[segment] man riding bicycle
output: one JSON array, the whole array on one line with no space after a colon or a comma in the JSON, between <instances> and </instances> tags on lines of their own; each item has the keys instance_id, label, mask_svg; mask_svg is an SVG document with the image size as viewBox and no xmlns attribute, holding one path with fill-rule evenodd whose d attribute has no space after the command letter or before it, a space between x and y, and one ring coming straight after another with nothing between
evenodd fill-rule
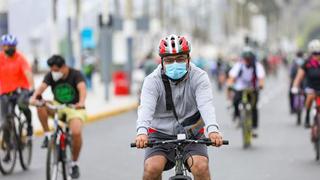
<instances>
[{"instance_id":1,"label":"man riding bicycle","mask_svg":"<svg viewBox=\"0 0 320 180\"><path fill-rule=\"evenodd\" d=\"M304 55L303 51L299 50L300 51L297 51L295 58L293 60L292 64L290 68L290 81L289 98L290 108L290 112L293 113L295 112L294 101L294 95L291 91L291 89L293 85L294 80L297 74L298 70L304 63L305 59L304 60Z\"/></svg>"},{"instance_id":2,"label":"man riding bicycle","mask_svg":"<svg viewBox=\"0 0 320 180\"><path fill-rule=\"evenodd\" d=\"M257 60L255 55L253 51L250 47L246 47L243 51L241 57L242 59L233 66L229 73L229 78L227 82L228 89L227 92L228 99L231 100L232 96L231 95L232 91L234 91L233 101L234 109L234 119L239 118L240 116L239 105L241 102L243 90L248 89L253 89L254 91L255 101L252 108L252 121L253 134L255 138L257 136L258 120L258 110L257 106L259 93L258 94L258 90L263 88L264 86L265 71L263 67Z\"/></svg>"},{"instance_id":3,"label":"man riding bicycle","mask_svg":"<svg viewBox=\"0 0 320 180\"><path fill-rule=\"evenodd\" d=\"M305 101L306 111L305 125L306 129L311 127L310 122L310 112L312 104L316 96L315 91L318 92L320 91L320 40L316 39L309 42L308 46L308 50L310 54L310 56L301 67L300 67L293 83L293 88L292 86L291 91L293 94L297 94L299 89L300 85L304 78L306 78L307 83L306 84L305 93L307 94L306 103Z\"/></svg>"},{"instance_id":4,"label":"man riding bicycle","mask_svg":"<svg viewBox=\"0 0 320 180\"><path fill-rule=\"evenodd\" d=\"M54 104L62 104L73 105L75 108L68 107L58 112L59 116L66 115L66 119L72 135L72 149L73 157L71 177L73 178L77 178L80 176L78 163L77 163L81 148L82 144L82 128L83 124L87 117L85 110L85 106L86 90L85 81L82 75L79 71L69 67L65 63L64 58L58 55L54 55L48 59L47 63L51 70L45 77L40 87L36 90L31 99L30 103L35 105L39 104L37 99L41 98L42 93L46 90L48 86L51 86L54 97ZM43 128L45 132L45 138L43 142L42 147L44 148L48 147L49 140L51 136L48 125L48 116L54 114L47 107L43 106L37 108L39 118L41 122Z\"/></svg>"},{"instance_id":5,"label":"man riding bicycle","mask_svg":"<svg viewBox=\"0 0 320 180\"><path fill-rule=\"evenodd\" d=\"M14 95L16 98L14 103L18 105L19 108L23 113L26 118L28 124L27 131L27 135L30 139L33 133L32 124L32 115L30 110L28 106L28 100L30 91L34 86L33 78L31 68L26 59L16 48L17 44L17 38L12 35L6 34L1 37L1 42L2 50L0 53L0 121L7 119L9 108L8 104L10 103L10 96ZM3 160L9 160L10 156L9 155Z\"/></svg>"},{"instance_id":6,"label":"man riding bicycle","mask_svg":"<svg viewBox=\"0 0 320 180\"><path fill-rule=\"evenodd\" d=\"M190 44L184 37L175 35L170 35L160 41L159 50L159 54L161 58L161 64L150 75L145 78L141 95L141 102L138 110L137 129L136 146L139 148L145 148L148 140L157 140L176 139L177 134L186 134L188 138L193 138L198 139L203 137L205 123L205 130L213 143L217 146L222 146L222 137L219 131L219 126L216 120L211 86L208 74L190 62ZM143 180L157 180L161 178L162 171L171 169L175 166L174 151L170 146L162 145L164 146L156 146L146 149L145 155ZM210 179L207 149L206 145L194 144L185 147L185 163L196 179Z\"/></svg>"}]
</instances>

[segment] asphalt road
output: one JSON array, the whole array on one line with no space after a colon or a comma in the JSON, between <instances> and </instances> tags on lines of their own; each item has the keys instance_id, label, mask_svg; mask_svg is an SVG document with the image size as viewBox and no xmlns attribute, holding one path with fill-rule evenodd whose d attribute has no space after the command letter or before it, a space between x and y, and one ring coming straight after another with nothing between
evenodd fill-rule
<instances>
[{"instance_id":1,"label":"asphalt road","mask_svg":"<svg viewBox=\"0 0 320 180\"><path fill-rule=\"evenodd\" d=\"M294 116L289 115L288 111L287 94L287 81L283 72L280 78L269 78L265 89L262 93L260 101L261 103L259 138L255 139L251 148L246 150L242 148L241 132L231 120L230 112L227 109L228 104L223 93L214 92L217 115L225 139L230 140L230 145L219 148L209 148L210 166L211 176L216 180L316 180L320 178L320 162L316 162L314 156L313 148L310 142L310 131L295 125ZM130 142L134 140L135 134L135 122L137 117L136 112L133 111L101 121L86 125L84 129L84 144L80 162L82 180L129 180L137 180L141 179L143 167L143 150L133 149L129 147ZM41 180L45 179L45 161L46 151L39 148L42 138L35 138L33 162L30 170L24 173L18 163L18 165L13 175L5 176L0 175L0 180ZM167 179L173 172L169 171L164 173L163 179Z\"/></svg>"}]
</instances>

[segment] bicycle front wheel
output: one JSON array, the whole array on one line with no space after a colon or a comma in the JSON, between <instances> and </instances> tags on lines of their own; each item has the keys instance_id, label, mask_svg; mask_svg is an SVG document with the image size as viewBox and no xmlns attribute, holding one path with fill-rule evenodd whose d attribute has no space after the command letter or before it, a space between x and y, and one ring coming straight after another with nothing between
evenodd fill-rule
<instances>
[{"instance_id":1,"label":"bicycle front wheel","mask_svg":"<svg viewBox=\"0 0 320 180\"><path fill-rule=\"evenodd\" d=\"M27 129L28 125L26 121L23 121L19 128L19 152L20 162L23 169L24 170L30 169L29 168L31 163L32 155L32 139L28 138L27 133Z\"/></svg>"},{"instance_id":2,"label":"bicycle front wheel","mask_svg":"<svg viewBox=\"0 0 320 180\"><path fill-rule=\"evenodd\" d=\"M61 179L66 180L68 179L66 166L62 159L62 152L60 148L56 143L56 138L52 138L49 144L48 150L47 153L46 172L46 174L47 180L59 180Z\"/></svg>"},{"instance_id":3,"label":"bicycle front wheel","mask_svg":"<svg viewBox=\"0 0 320 180\"><path fill-rule=\"evenodd\" d=\"M17 149L16 134L14 130L10 125L9 123L4 123L0 128L0 171L5 175L10 174L12 173L15 166L16 160ZM9 121L10 120L6 121L9 122Z\"/></svg>"},{"instance_id":4,"label":"bicycle front wheel","mask_svg":"<svg viewBox=\"0 0 320 180\"><path fill-rule=\"evenodd\" d=\"M251 112L247 110L245 110L241 119L242 126L243 142L243 146L245 149L251 146L252 129L252 125Z\"/></svg>"}]
</instances>

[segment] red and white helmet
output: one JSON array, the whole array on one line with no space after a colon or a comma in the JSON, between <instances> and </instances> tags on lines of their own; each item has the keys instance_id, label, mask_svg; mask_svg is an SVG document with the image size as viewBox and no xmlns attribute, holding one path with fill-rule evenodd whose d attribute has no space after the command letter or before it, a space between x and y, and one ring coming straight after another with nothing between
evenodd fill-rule
<instances>
[{"instance_id":1,"label":"red and white helmet","mask_svg":"<svg viewBox=\"0 0 320 180\"><path fill-rule=\"evenodd\" d=\"M190 43L187 41L185 37L172 34L163 39L160 40L159 49L159 56L162 57L179 54L189 54L189 53L191 49Z\"/></svg>"}]
</instances>

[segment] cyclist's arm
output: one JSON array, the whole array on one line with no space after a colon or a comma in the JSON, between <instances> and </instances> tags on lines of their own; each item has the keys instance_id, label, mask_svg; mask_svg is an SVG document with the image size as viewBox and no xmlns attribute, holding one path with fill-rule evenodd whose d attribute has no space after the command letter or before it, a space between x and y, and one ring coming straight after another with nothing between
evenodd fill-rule
<instances>
[{"instance_id":1,"label":"cyclist's arm","mask_svg":"<svg viewBox=\"0 0 320 180\"><path fill-rule=\"evenodd\" d=\"M24 56L21 55L21 59L19 59L20 61L20 66L21 70L26 77L32 89L34 89L34 82L33 77L32 70L27 60Z\"/></svg>"},{"instance_id":2,"label":"cyclist's arm","mask_svg":"<svg viewBox=\"0 0 320 180\"><path fill-rule=\"evenodd\" d=\"M262 65L263 64L258 63L257 68L258 85L259 88L263 88L265 83L265 76L266 74L264 69Z\"/></svg>"},{"instance_id":3,"label":"cyclist's arm","mask_svg":"<svg viewBox=\"0 0 320 180\"><path fill-rule=\"evenodd\" d=\"M32 96L31 99L32 102L30 103L36 103L33 101L36 101L37 97L42 95L43 92L47 89L48 85L45 83L43 81L39 88L38 87Z\"/></svg>"},{"instance_id":4,"label":"cyclist's arm","mask_svg":"<svg viewBox=\"0 0 320 180\"><path fill-rule=\"evenodd\" d=\"M147 134L152 119L155 112L157 100L159 95L159 91L157 89L157 83L155 82L154 81L152 77L146 77L144 81L141 93L141 99L140 104L138 108L138 117L136 125L137 133L137 135L143 134Z\"/></svg>"},{"instance_id":5,"label":"cyclist's arm","mask_svg":"<svg viewBox=\"0 0 320 180\"><path fill-rule=\"evenodd\" d=\"M305 72L304 69L300 68L299 69L293 83L293 87L300 87L300 83L301 83L305 76Z\"/></svg>"},{"instance_id":6,"label":"cyclist's arm","mask_svg":"<svg viewBox=\"0 0 320 180\"><path fill-rule=\"evenodd\" d=\"M25 69L24 73L27 78L29 83L30 83L31 88L34 89L35 85L34 87L34 82L33 75L32 71L26 70Z\"/></svg>"},{"instance_id":7,"label":"cyclist's arm","mask_svg":"<svg viewBox=\"0 0 320 180\"><path fill-rule=\"evenodd\" d=\"M216 120L215 107L214 109L213 100L213 93L208 75L204 73L199 76L196 86L195 94L196 96L197 106L200 112L201 116L205 123L206 131L209 135L212 132L219 132L219 126Z\"/></svg>"},{"instance_id":8,"label":"cyclist's arm","mask_svg":"<svg viewBox=\"0 0 320 180\"><path fill-rule=\"evenodd\" d=\"M231 88L234 84L239 74L241 69L241 65L240 63L236 63L231 69L229 72L229 77L226 83L227 87L230 87Z\"/></svg>"},{"instance_id":9,"label":"cyclist's arm","mask_svg":"<svg viewBox=\"0 0 320 180\"><path fill-rule=\"evenodd\" d=\"M83 107L85 106L85 101L87 92L86 94L86 86L84 81L82 81L77 84L77 88L79 92L79 100L78 104Z\"/></svg>"}]
</instances>

